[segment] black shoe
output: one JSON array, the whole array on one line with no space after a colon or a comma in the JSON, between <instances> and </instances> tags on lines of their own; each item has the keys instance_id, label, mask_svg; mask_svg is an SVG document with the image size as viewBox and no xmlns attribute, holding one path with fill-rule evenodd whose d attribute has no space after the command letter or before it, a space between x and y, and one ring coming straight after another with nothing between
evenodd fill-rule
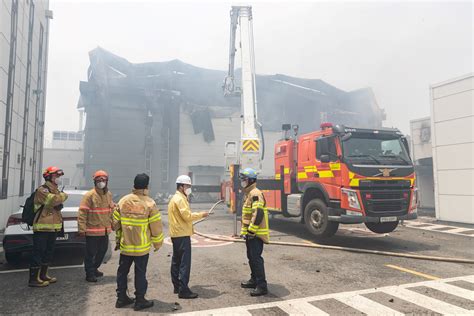
<instances>
[{"instance_id":1,"label":"black shoe","mask_svg":"<svg viewBox=\"0 0 474 316\"><path fill-rule=\"evenodd\" d=\"M198 294L193 292L189 290L190 291L183 292L178 294L178 297L182 299L193 299L198 298Z\"/></svg>"},{"instance_id":2,"label":"black shoe","mask_svg":"<svg viewBox=\"0 0 474 316\"><path fill-rule=\"evenodd\" d=\"M103 277L104 275L104 273L98 270L95 271L95 276L98 277Z\"/></svg>"},{"instance_id":3,"label":"black shoe","mask_svg":"<svg viewBox=\"0 0 474 316\"><path fill-rule=\"evenodd\" d=\"M90 276L86 276L86 281L89 282L94 283L98 282L98 280L96 276L94 275Z\"/></svg>"},{"instance_id":4,"label":"black shoe","mask_svg":"<svg viewBox=\"0 0 474 316\"><path fill-rule=\"evenodd\" d=\"M251 291L250 295L253 297L260 296L268 294L268 290L265 286L265 288L261 287L257 287L257 288Z\"/></svg>"},{"instance_id":5,"label":"black shoe","mask_svg":"<svg viewBox=\"0 0 474 316\"><path fill-rule=\"evenodd\" d=\"M153 301L149 301L144 298L144 296L136 296L135 304L134 307L134 311L139 311L154 306L154 302Z\"/></svg>"},{"instance_id":6,"label":"black shoe","mask_svg":"<svg viewBox=\"0 0 474 316\"><path fill-rule=\"evenodd\" d=\"M174 289L173 293L176 294L180 293L179 292L179 289L175 288Z\"/></svg>"},{"instance_id":7,"label":"black shoe","mask_svg":"<svg viewBox=\"0 0 474 316\"><path fill-rule=\"evenodd\" d=\"M255 289L257 286L256 282L252 279L249 280L244 282L241 282L241 288L248 288Z\"/></svg>"},{"instance_id":8,"label":"black shoe","mask_svg":"<svg viewBox=\"0 0 474 316\"><path fill-rule=\"evenodd\" d=\"M125 293L123 294L119 294L117 299L115 307L118 308L122 308L129 305L134 303L135 301L135 300L131 298Z\"/></svg>"}]
</instances>

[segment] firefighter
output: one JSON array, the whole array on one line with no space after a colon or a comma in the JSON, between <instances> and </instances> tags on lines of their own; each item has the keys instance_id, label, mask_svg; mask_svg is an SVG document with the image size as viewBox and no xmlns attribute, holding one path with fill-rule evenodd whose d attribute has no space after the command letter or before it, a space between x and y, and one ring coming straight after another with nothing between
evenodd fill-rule
<instances>
[{"instance_id":1,"label":"firefighter","mask_svg":"<svg viewBox=\"0 0 474 316\"><path fill-rule=\"evenodd\" d=\"M208 216L208 212L192 213L191 211L188 199L192 191L191 188L192 185L190 176L182 175L176 179L177 191L170 201L168 207L169 230L173 246L173 253L171 267L171 277L174 288L174 292L179 298L186 299L193 299L198 297L198 294L191 291L188 285L190 277L191 263L191 237L194 233L192 222Z\"/></svg>"},{"instance_id":2,"label":"firefighter","mask_svg":"<svg viewBox=\"0 0 474 316\"><path fill-rule=\"evenodd\" d=\"M34 211L36 215L33 222L33 252L30 266L29 287L43 287L53 283L57 282L57 279L48 275L48 268L53 259L56 239L59 232L61 232L63 223L61 212L64 203L68 197L66 193L62 192L58 189L59 178L64 175L64 171L56 167L49 167L43 171L43 177L45 181L43 185L36 189L34 199Z\"/></svg>"},{"instance_id":3,"label":"firefighter","mask_svg":"<svg viewBox=\"0 0 474 316\"><path fill-rule=\"evenodd\" d=\"M164 237L162 229L161 214L153 199L149 197L148 189L149 181L149 176L145 174L138 174L134 180L134 188L131 194L124 196L118 203L113 214L113 227L114 231L121 230L120 239L120 253L119 265L117 273L117 295L116 308L120 308L135 303L134 310L137 311L154 306L153 301L148 301L145 297L148 285L146 274L150 250L152 244L156 252L162 245ZM127 278L132 263L134 263L135 281L135 301L127 295Z\"/></svg>"},{"instance_id":4,"label":"firefighter","mask_svg":"<svg viewBox=\"0 0 474 316\"><path fill-rule=\"evenodd\" d=\"M251 270L251 276L249 280L241 283L241 288L249 288L253 289L249 295L256 296L266 295L268 292L264 266L264 260L262 256L264 245L269 243L269 232L268 213L264 196L262 192L257 187L257 174L255 169L247 168L240 172L241 185L244 192L244 197L242 211L242 221L241 236L246 242L247 256Z\"/></svg>"},{"instance_id":5,"label":"firefighter","mask_svg":"<svg viewBox=\"0 0 474 316\"><path fill-rule=\"evenodd\" d=\"M114 206L111 193L108 189L108 182L109 178L108 173L102 170L97 170L93 176L94 188L85 194L80 204L78 216L78 228L80 236L86 236L86 252L84 262L86 277L86 281L91 282L97 282L99 277L103 277L103 273L98 270L103 260L108 248L109 240L108 236L111 231L112 213Z\"/></svg>"}]
</instances>

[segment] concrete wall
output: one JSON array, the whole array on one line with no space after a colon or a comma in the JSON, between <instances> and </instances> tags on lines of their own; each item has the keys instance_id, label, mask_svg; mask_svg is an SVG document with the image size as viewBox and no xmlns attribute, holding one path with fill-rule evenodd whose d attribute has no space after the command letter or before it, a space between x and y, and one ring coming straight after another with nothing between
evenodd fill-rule
<instances>
[{"instance_id":1,"label":"concrete wall","mask_svg":"<svg viewBox=\"0 0 474 316\"><path fill-rule=\"evenodd\" d=\"M433 164L434 171L436 214L438 219L465 223L474 223L474 91L474 74L469 75L431 86L431 122L432 128Z\"/></svg>"},{"instance_id":2,"label":"concrete wall","mask_svg":"<svg viewBox=\"0 0 474 316\"><path fill-rule=\"evenodd\" d=\"M412 159L415 164L416 179L417 183L416 184L419 191L419 207L426 209L426 208L433 209L435 208L434 195L434 183L432 159L431 125L431 118L429 117L422 118L410 121L411 155Z\"/></svg>"},{"instance_id":3,"label":"concrete wall","mask_svg":"<svg viewBox=\"0 0 474 316\"><path fill-rule=\"evenodd\" d=\"M46 17L46 12L49 7L49 1L45 0L28 1L18 0L16 32L12 32L12 5L17 1L7 0L0 0L0 170L3 180L1 184L4 194L0 199L0 230L4 228L7 220L11 213L18 210L20 204L30 195L32 187L38 185L41 165L42 128L44 119L44 102L46 87L48 21ZM7 96L9 78L14 79L13 94L10 103ZM16 35L16 53L11 56L12 33ZM34 5L32 30L30 34L30 6ZM28 48L31 44L30 62L28 62ZM22 182L21 177L22 162L23 162L24 178ZM9 155L3 156L7 151L5 145L10 148ZM11 129L7 128L10 121L9 108L11 115ZM26 141L23 141L23 132L27 133ZM41 51L40 47L41 37L43 42ZM20 191L20 187L24 188L22 195ZM40 30L42 26L43 30L42 37ZM5 135L9 135L7 139L5 142ZM2 172L4 165L6 172ZM14 63L15 67L11 67Z\"/></svg>"}]
</instances>

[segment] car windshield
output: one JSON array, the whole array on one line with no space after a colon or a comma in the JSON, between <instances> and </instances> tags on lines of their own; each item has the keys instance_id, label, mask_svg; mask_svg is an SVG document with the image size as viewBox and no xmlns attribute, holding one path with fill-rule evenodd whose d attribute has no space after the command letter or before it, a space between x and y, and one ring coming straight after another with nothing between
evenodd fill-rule
<instances>
[{"instance_id":1,"label":"car windshield","mask_svg":"<svg viewBox=\"0 0 474 316\"><path fill-rule=\"evenodd\" d=\"M79 207L81 201L83 197L83 195L81 194L69 194L67 199L64 204L64 207Z\"/></svg>"},{"instance_id":2,"label":"car windshield","mask_svg":"<svg viewBox=\"0 0 474 316\"><path fill-rule=\"evenodd\" d=\"M348 139L342 142L343 146L344 158L351 163L377 165L412 165L411 161L403 143L398 135L354 134Z\"/></svg>"}]
</instances>

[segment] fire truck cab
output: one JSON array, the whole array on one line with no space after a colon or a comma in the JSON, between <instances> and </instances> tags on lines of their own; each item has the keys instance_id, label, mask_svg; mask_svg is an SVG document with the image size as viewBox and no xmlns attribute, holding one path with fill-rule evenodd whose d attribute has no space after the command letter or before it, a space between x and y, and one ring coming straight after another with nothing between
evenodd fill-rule
<instances>
[{"instance_id":1,"label":"fire truck cab","mask_svg":"<svg viewBox=\"0 0 474 316\"><path fill-rule=\"evenodd\" d=\"M274 212L281 213L286 217L301 217L301 221L313 235L327 237L335 234L340 224L352 224L363 223L374 233L387 233L395 230L401 220L417 219L417 191L415 187L415 176L413 163L410 159L408 141L398 129L361 129L323 123L320 130L298 136L290 137L285 132L285 137L275 145L275 180L281 181L281 188L277 190L264 190L268 208ZM292 126L285 124L284 129L287 133Z\"/></svg>"}]
</instances>

